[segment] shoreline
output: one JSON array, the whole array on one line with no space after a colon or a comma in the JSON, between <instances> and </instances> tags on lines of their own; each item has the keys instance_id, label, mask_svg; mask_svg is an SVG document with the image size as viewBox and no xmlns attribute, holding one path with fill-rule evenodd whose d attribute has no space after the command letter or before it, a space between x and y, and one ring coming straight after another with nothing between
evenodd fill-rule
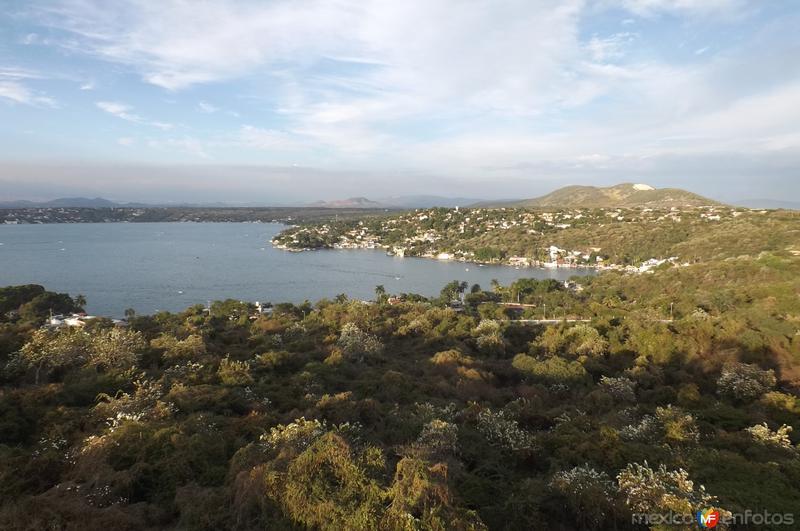
<instances>
[{"instance_id":1,"label":"shoreline","mask_svg":"<svg viewBox=\"0 0 800 531\"><path fill-rule=\"evenodd\" d=\"M415 258L445 262L457 262L476 265L480 267L487 266L501 266L522 269L562 270L567 269L582 270L590 270L596 273L609 270L624 270L626 266L569 265L544 265L552 262L542 262L523 264L508 262L490 262L460 257L438 258L435 254L409 255L388 252L385 254L399 258ZM275 243L271 241L273 248L288 252L297 253L319 251L331 251L335 250L354 251L371 250L384 251L388 250L389 246L378 245L370 247L366 246L360 247L335 247L297 248L289 247L284 244Z\"/></svg>"}]
</instances>

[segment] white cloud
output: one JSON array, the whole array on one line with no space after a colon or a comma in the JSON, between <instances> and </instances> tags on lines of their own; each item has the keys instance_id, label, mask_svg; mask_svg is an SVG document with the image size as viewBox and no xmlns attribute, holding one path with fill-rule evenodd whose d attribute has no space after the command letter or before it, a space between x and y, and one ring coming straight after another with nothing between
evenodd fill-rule
<instances>
[{"instance_id":1,"label":"white cloud","mask_svg":"<svg viewBox=\"0 0 800 531\"><path fill-rule=\"evenodd\" d=\"M625 54L625 48L636 38L636 34L628 32L619 32L606 37L600 37L595 35L585 44L585 48L593 61L603 62L608 60L622 58Z\"/></svg>"},{"instance_id":2,"label":"white cloud","mask_svg":"<svg viewBox=\"0 0 800 531\"><path fill-rule=\"evenodd\" d=\"M20 42L25 45L29 45L36 44L40 40L39 36L35 33L29 33L23 37Z\"/></svg>"},{"instance_id":3,"label":"white cloud","mask_svg":"<svg viewBox=\"0 0 800 531\"><path fill-rule=\"evenodd\" d=\"M418 171L440 171L477 178L487 166L523 176L531 167L553 176L563 169L618 168L634 171L656 160L728 149L794 149L796 117L769 104L772 100L794 105L797 73L786 68L795 56L784 35L791 35L792 23L726 44L714 38L718 25L748 12L745 0L509 0L505 2L442 0L239 1L120 0L112 11L102 0L59 0L37 9L42 21L70 35L60 45L131 70L145 82L172 91L176 103L187 92L188 108L208 114L239 116L225 107L248 108L246 127L151 143L151 147L216 158L228 150L242 150L269 164L284 151L304 162L351 168L408 167ZM647 33L653 22L654 17L678 35L687 27L713 45L714 54L687 38L690 61L675 59L670 38ZM152 121L123 103L98 102L100 108L119 118L167 130L171 124ZM593 14L614 6L612 23L621 33L593 23ZM202 93L214 103L199 99L196 85L213 83L215 92ZM222 99L227 92L237 103ZM765 105L763 114L753 102Z\"/></svg>"},{"instance_id":4,"label":"white cloud","mask_svg":"<svg viewBox=\"0 0 800 531\"><path fill-rule=\"evenodd\" d=\"M219 111L219 108L209 103L204 101L200 101L198 104L198 108L201 112L209 114Z\"/></svg>"},{"instance_id":5,"label":"white cloud","mask_svg":"<svg viewBox=\"0 0 800 531\"><path fill-rule=\"evenodd\" d=\"M57 105L55 100L49 97L38 94L31 90L20 82L11 80L3 80L0 75L0 97L8 101L15 103L39 107L56 107Z\"/></svg>"},{"instance_id":6,"label":"white cloud","mask_svg":"<svg viewBox=\"0 0 800 531\"><path fill-rule=\"evenodd\" d=\"M118 102L100 101L96 102L96 106L102 110L119 118L125 120L137 123L142 123L144 120L136 114L132 113L132 108L129 106Z\"/></svg>"},{"instance_id":7,"label":"white cloud","mask_svg":"<svg viewBox=\"0 0 800 531\"><path fill-rule=\"evenodd\" d=\"M129 105L117 102L107 101L99 101L95 103L98 108L120 119L135 123L148 125L163 130L170 130L174 128L173 124L157 121L149 121L143 118L139 115L133 112L133 108Z\"/></svg>"},{"instance_id":8,"label":"white cloud","mask_svg":"<svg viewBox=\"0 0 800 531\"><path fill-rule=\"evenodd\" d=\"M135 143L135 139L130 137L120 137L122 138L118 138L117 143L122 146L128 147L133 145Z\"/></svg>"},{"instance_id":9,"label":"white cloud","mask_svg":"<svg viewBox=\"0 0 800 531\"><path fill-rule=\"evenodd\" d=\"M703 15L720 14L730 16L739 15L746 6L747 0L620 0L621 5L632 12L642 16L652 16L664 13L680 13L692 15Z\"/></svg>"}]
</instances>

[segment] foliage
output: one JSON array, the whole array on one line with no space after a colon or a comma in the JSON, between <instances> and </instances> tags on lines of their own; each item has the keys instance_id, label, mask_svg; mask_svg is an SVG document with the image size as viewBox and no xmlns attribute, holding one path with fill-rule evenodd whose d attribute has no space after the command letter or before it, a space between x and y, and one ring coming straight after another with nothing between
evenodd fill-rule
<instances>
[{"instance_id":1,"label":"foliage","mask_svg":"<svg viewBox=\"0 0 800 531\"><path fill-rule=\"evenodd\" d=\"M718 392L722 395L738 401L748 401L758 398L771 389L777 383L773 370L762 370L753 365L740 363L731 363L724 368L717 382Z\"/></svg>"},{"instance_id":2,"label":"foliage","mask_svg":"<svg viewBox=\"0 0 800 531\"><path fill-rule=\"evenodd\" d=\"M614 509L614 498L616 494L616 486L606 473L595 469L586 464L556 473L551 480L550 487L564 497L571 513L575 515L577 521L582 529L595 529L602 526Z\"/></svg>"},{"instance_id":3,"label":"foliage","mask_svg":"<svg viewBox=\"0 0 800 531\"><path fill-rule=\"evenodd\" d=\"M792 431L792 427L784 425L780 426L776 431L769 430L768 424L764 423L747 428L746 430L754 440L761 444L773 446L784 449L795 449L788 434Z\"/></svg>"},{"instance_id":4,"label":"foliage","mask_svg":"<svg viewBox=\"0 0 800 531\"><path fill-rule=\"evenodd\" d=\"M669 471L664 464L655 469L651 468L646 461L642 464L632 463L620 472L617 478L620 491L625 497L628 507L634 512L643 514L666 513L670 511L680 514L694 514L696 510L714 507L715 498L707 493L702 485L696 488L687 471L681 469Z\"/></svg>"},{"instance_id":5,"label":"foliage","mask_svg":"<svg viewBox=\"0 0 800 531\"><path fill-rule=\"evenodd\" d=\"M373 356L379 354L383 349L383 345L378 338L361 330L355 323L346 323L342 328L340 336L337 344L345 356L361 360L368 356Z\"/></svg>"}]
</instances>

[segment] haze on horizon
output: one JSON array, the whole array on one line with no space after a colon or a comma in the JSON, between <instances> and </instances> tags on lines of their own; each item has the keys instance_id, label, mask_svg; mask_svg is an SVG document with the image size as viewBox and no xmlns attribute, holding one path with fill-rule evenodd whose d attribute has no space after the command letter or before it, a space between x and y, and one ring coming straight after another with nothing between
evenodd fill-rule
<instances>
[{"instance_id":1,"label":"haze on horizon","mask_svg":"<svg viewBox=\"0 0 800 531\"><path fill-rule=\"evenodd\" d=\"M611 185L621 182L645 182L657 187L680 187L723 201L754 198L800 201L800 34L800 3L735 0L524 0L460 2L453 0L229 1L121 0L113 5L97 0L4 0L0 22L0 199L48 199L65 196L101 196L122 201L212 201L280 203L359 196L374 197L423 194L484 198L532 197L569 184Z\"/></svg>"}]
</instances>

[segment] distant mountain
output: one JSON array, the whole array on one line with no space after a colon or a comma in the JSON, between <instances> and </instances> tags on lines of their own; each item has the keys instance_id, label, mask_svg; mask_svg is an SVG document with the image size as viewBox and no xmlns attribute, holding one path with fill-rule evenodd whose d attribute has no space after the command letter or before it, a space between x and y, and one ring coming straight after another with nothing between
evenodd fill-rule
<instances>
[{"instance_id":1,"label":"distant mountain","mask_svg":"<svg viewBox=\"0 0 800 531\"><path fill-rule=\"evenodd\" d=\"M478 199L470 198L446 197L431 195L410 195L408 196L399 196L389 197L372 200L362 197L357 197L339 200L323 201L316 201L308 206L328 208L387 208L406 209L421 208L466 206L475 203Z\"/></svg>"},{"instance_id":2,"label":"distant mountain","mask_svg":"<svg viewBox=\"0 0 800 531\"><path fill-rule=\"evenodd\" d=\"M122 205L103 198L94 198L74 197L72 198L60 198L42 202L37 202L22 200L0 202L0 208L94 208L107 208L125 206L131 205Z\"/></svg>"},{"instance_id":3,"label":"distant mountain","mask_svg":"<svg viewBox=\"0 0 800 531\"><path fill-rule=\"evenodd\" d=\"M220 202L198 203L175 202L159 203L151 203L133 202L121 203L102 198L91 198L75 197L73 198L60 198L47 201L37 202L26 200L0 201L0 209L48 208L153 208L168 207L191 208L227 208L239 206L250 206L248 205L236 205Z\"/></svg>"},{"instance_id":4,"label":"distant mountain","mask_svg":"<svg viewBox=\"0 0 800 531\"><path fill-rule=\"evenodd\" d=\"M364 197L355 197L346 199L327 201L317 201L308 206L324 208L381 208L384 206L376 201L372 201Z\"/></svg>"},{"instance_id":5,"label":"distant mountain","mask_svg":"<svg viewBox=\"0 0 800 531\"><path fill-rule=\"evenodd\" d=\"M441 207L450 208L458 206L465 206L473 204L479 201L477 198L447 197L431 195L410 195L408 196L399 196L377 199L377 202L386 207L393 208L426 208Z\"/></svg>"},{"instance_id":6,"label":"distant mountain","mask_svg":"<svg viewBox=\"0 0 800 531\"><path fill-rule=\"evenodd\" d=\"M489 202L479 203L480 206L546 207L577 208L628 208L649 207L654 208L714 205L721 203L687 191L673 188L658 189L645 184L624 183L609 187L579 186L567 186L540 197L518 201L496 202Z\"/></svg>"},{"instance_id":7,"label":"distant mountain","mask_svg":"<svg viewBox=\"0 0 800 531\"><path fill-rule=\"evenodd\" d=\"M796 210L800 210L800 202L796 202L770 199L747 199L745 200L736 201L732 204L749 208L760 209L775 209Z\"/></svg>"}]
</instances>

